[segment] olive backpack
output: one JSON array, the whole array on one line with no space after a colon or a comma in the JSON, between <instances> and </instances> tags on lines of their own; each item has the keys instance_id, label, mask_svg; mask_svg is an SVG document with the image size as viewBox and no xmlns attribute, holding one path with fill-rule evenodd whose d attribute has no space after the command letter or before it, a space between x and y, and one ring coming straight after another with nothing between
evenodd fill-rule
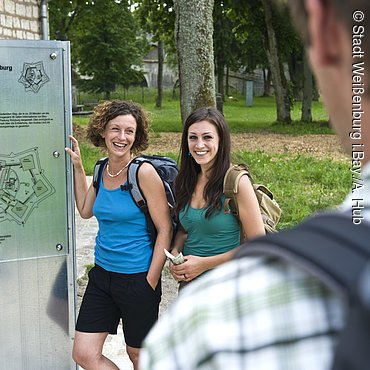
<instances>
[{"instance_id":1,"label":"olive backpack","mask_svg":"<svg viewBox=\"0 0 370 370\"><path fill-rule=\"evenodd\" d=\"M264 184L254 184L247 166L243 164L239 164L237 165L232 165L225 174L223 186L223 192L226 199L224 205L224 209L225 213L233 213L239 220L239 210L236 196L238 192L240 178L245 175L247 175L251 181L257 198L264 226L266 233L273 233L277 232L276 227L280 219L282 212L272 193ZM243 236L241 236L241 242L244 238L244 232L242 231Z\"/></svg>"}]
</instances>

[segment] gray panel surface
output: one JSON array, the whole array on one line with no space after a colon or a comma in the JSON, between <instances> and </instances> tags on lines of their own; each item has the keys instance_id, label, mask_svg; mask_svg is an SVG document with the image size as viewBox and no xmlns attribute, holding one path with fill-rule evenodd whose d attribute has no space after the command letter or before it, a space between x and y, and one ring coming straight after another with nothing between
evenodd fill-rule
<instances>
[{"instance_id":1,"label":"gray panel surface","mask_svg":"<svg viewBox=\"0 0 370 370\"><path fill-rule=\"evenodd\" d=\"M4 40L0 45L0 84L1 88L0 113L0 261L64 254L68 253L67 244L66 189L66 156L64 150L66 138L64 72L63 50L59 47L49 47L50 43L39 42L38 47L34 47L35 42L22 42L11 45ZM57 247L59 243L63 248ZM6 46L2 47L3 42Z\"/></svg>"},{"instance_id":2,"label":"gray panel surface","mask_svg":"<svg viewBox=\"0 0 370 370\"><path fill-rule=\"evenodd\" d=\"M0 343L0 370L27 370L56 369L65 370L73 368L71 353L72 342L69 336L69 316L70 304L68 298L68 283L67 260L64 256L32 260L14 261L0 264L0 299L1 305L0 326L1 330Z\"/></svg>"},{"instance_id":3,"label":"gray panel surface","mask_svg":"<svg viewBox=\"0 0 370 370\"><path fill-rule=\"evenodd\" d=\"M75 316L75 285L74 208L73 204L71 166L64 149L69 143L68 136L71 132L71 113L69 43L56 41L36 41L0 40L0 308L0 370L51 369L77 369L71 358Z\"/></svg>"}]
</instances>

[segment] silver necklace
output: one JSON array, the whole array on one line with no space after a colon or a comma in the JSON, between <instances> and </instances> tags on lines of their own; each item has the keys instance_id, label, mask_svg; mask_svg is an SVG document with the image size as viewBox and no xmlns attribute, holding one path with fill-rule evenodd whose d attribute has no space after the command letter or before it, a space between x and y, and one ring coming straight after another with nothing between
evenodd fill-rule
<instances>
[{"instance_id":1,"label":"silver necklace","mask_svg":"<svg viewBox=\"0 0 370 370\"><path fill-rule=\"evenodd\" d=\"M114 178L120 175L124 169L128 167L128 166L132 160L131 158L126 165L120 170L115 174L111 174L109 171L109 163L107 163L107 168L106 166L107 173L109 177Z\"/></svg>"}]
</instances>

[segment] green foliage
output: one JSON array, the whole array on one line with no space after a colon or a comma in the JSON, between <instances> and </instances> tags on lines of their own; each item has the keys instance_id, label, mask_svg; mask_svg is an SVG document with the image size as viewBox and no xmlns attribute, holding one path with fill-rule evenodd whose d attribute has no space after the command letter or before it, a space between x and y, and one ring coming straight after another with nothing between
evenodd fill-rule
<instances>
[{"instance_id":1,"label":"green foliage","mask_svg":"<svg viewBox=\"0 0 370 370\"><path fill-rule=\"evenodd\" d=\"M308 156L280 155L268 155L262 152L246 153L248 152L234 153L233 158L234 163L247 163L250 167L255 182L264 184L270 188L283 211L282 217L279 226L280 229L295 225L306 217L316 212L321 210L338 206L344 199L351 187L351 176L348 170L348 163L342 162L334 162L330 160L319 160Z\"/></svg>"},{"instance_id":2,"label":"green foliage","mask_svg":"<svg viewBox=\"0 0 370 370\"><path fill-rule=\"evenodd\" d=\"M175 18L174 5L173 0L140 0L135 2L136 8L135 12L137 15L143 28L148 32L153 34L157 37L158 36L162 36L166 34L174 36L173 34L175 23Z\"/></svg>"},{"instance_id":3,"label":"green foliage","mask_svg":"<svg viewBox=\"0 0 370 370\"><path fill-rule=\"evenodd\" d=\"M143 74L140 69L143 62L143 56L148 52L148 45L145 36L140 28L131 11L130 2L126 0L117 1L107 0L73 0L69 1L57 0L49 0L50 31L52 38L71 41L72 63L74 71L73 78L77 78L76 71L85 78L77 81L79 87L85 91L104 93L104 97L108 99L118 84L127 86L133 83L140 84L143 78Z\"/></svg>"},{"instance_id":4,"label":"green foliage","mask_svg":"<svg viewBox=\"0 0 370 370\"><path fill-rule=\"evenodd\" d=\"M93 145L83 141L80 141L79 144L80 149L84 168L87 175L92 175L94 167L95 164L97 160L105 155L104 151L94 146Z\"/></svg>"},{"instance_id":5,"label":"green foliage","mask_svg":"<svg viewBox=\"0 0 370 370\"><path fill-rule=\"evenodd\" d=\"M49 0L48 4L49 14L49 18L50 38L60 40L70 40L70 33L73 29L73 24L78 16L88 4L88 1L80 0L64 1L66 0Z\"/></svg>"},{"instance_id":6,"label":"green foliage","mask_svg":"<svg viewBox=\"0 0 370 370\"><path fill-rule=\"evenodd\" d=\"M93 2L93 0L71 0L67 1L63 0L48 0L49 18L50 38L58 40L68 40L72 43L71 52L72 65L75 66L79 59L78 53L75 47L75 39L78 32L78 27L79 20L85 11Z\"/></svg>"},{"instance_id":7,"label":"green foliage","mask_svg":"<svg viewBox=\"0 0 370 370\"><path fill-rule=\"evenodd\" d=\"M244 63L250 71L258 66L269 67L266 54L267 47L267 33L263 5L261 0L251 0L247 1L227 0L230 4L230 12L228 12L229 17L235 21L237 25L234 31L235 37L244 45L248 63ZM273 25L278 45L279 56L282 61L286 61L292 53L302 53L300 39L291 21L289 11L287 5L282 2L279 7L273 5Z\"/></svg>"},{"instance_id":8,"label":"green foliage","mask_svg":"<svg viewBox=\"0 0 370 370\"><path fill-rule=\"evenodd\" d=\"M214 2L213 17L213 21L214 31L213 38L215 61L216 73L221 75L223 78L225 65L226 66L237 69L240 60L244 50L244 47L235 36L234 30L237 25L233 18L229 17L228 14L231 10L227 1L216 1ZM218 92L223 93L223 91L220 91L220 86L218 86Z\"/></svg>"},{"instance_id":9,"label":"green foliage","mask_svg":"<svg viewBox=\"0 0 370 370\"><path fill-rule=\"evenodd\" d=\"M176 56L176 51L174 31L175 29L175 13L173 0L138 0L140 1L135 1L136 9L134 13L143 29L149 34L153 36L153 41L155 42L163 40L166 53L166 62L173 67L177 65Z\"/></svg>"},{"instance_id":10,"label":"green foliage","mask_svg":"<svg viewBox=\"0 0 370 370\"><path fill-rule=\"evenodd\" d=\"M234 23L233 35L240 46L240 53L233 67L241 67L246 69L246 71L250 72L258 66L268 67L266 51L266 37L267 33L265 24L263 7L260 0L251 0L247 2L242 2L234 0L228 0L229 6L227 13L228 18Z\"/></svg>"},{"instance_id":11,"label":"green foliage","mask_svg":"<svg viewBox=\"0 0 370 370\"><path fill-rule=\"evenodd\" d=\"M146 42L137 25L129 7L128 1L97 1L86 8L78 23L78 31L74 45L78 52L79 60L78 67L80 74L89 77L79 81L79 86L86 91L103 92L106 98L110 98L110 93L115 90L117 84L126 85L141 82L143 75L139 68L142 64L143 56L146 51Z\"/></svg>"}]
</instances>

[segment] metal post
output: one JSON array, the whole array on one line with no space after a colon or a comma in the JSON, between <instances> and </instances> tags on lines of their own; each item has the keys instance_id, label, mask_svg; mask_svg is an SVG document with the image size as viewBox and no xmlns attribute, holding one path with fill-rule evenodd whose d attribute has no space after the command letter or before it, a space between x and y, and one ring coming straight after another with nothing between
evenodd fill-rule
<instances>
[{"instance_id":1,"label":"metal post","mask_svg":"<svg viewBox=\"0 0 370 370\"><path fill-rule=\"evenodd\" d=\"M251 107L253 104L253 81L248 80L247 82L246 80L246 105L247 107Z\"/></svg>"}]
</instances>

